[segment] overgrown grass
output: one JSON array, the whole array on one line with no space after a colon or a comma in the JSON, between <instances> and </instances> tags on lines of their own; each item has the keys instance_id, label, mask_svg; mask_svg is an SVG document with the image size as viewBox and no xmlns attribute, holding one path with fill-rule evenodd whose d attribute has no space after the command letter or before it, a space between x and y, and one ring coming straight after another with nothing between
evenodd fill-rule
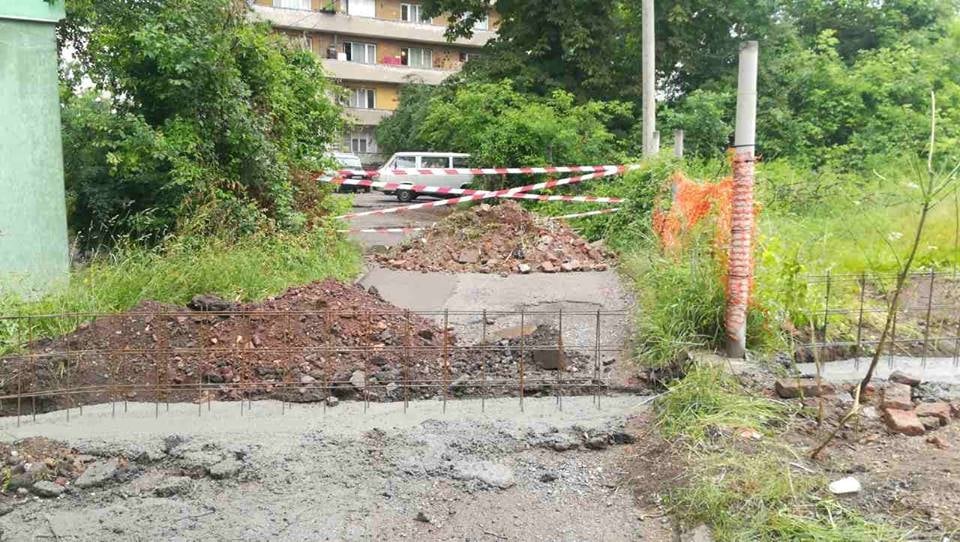
<instances>
[{"instance_id":1,"label":"overgrown grass","mask_svg":"<svg viewBox=\"0 0 960 542\"><path fill-rule=\"evenodd\" d=\"M251 301L280 293L288 287L326 278L349 279L358 273L361 263L360 252L356 246L328 231L319 230L302 234L264 233L233 240L218 238L176 238L159 247L150 249L131 244L119 247L108 254L94 257L89 263L72 271L68 286L36 300L25 301L12 295L0 298L0 316L20 316L69 313L115 312L130 309L145 299L184 305L195 294L212 293L234 301ZM37 318L34 322L38 333L57 333L68 322ZM0 328L0 348L14 340L17 328L9 322Z\"/></svg>"},{"instance_id":2,"label":"overgrown grass","mask_svg":"<svg viewBox=\"0 0 960 542\"><path fill-rule=\"evenodd\" d=\"M639 353L643 360L651 365L666 365L675 362L683 351L717 346L722 338L724 306L724 293L711 262L673 261L658 254L657 248L646 251L638 251L622 255L621 269L634 284L639 306L638 324L638 337Z\"/></svg>"},{"instance_id":3,"label":"overgrown grass","mask_svg":"<svg viewBox=\"0 0 960 542\"><path fill-rule=\"evenodd\" d=\"M689 527L703 523L711 527L717 539L723 541L765 540L774 541L868 541L901 539L899 533L885 526L868 521L853 511L846 508L824 491L827 480L795 466L800 459L787 445L777 443L777 432L786 426L790 409L774 401L753 395L719 367L699 364L691 367L686 376L672 385L655 405L658 426L665 437L684 444L688 454L687 481L668 495L667 502L680 522ZM742 429L750 429L765 435L760 441L744 439L736 434Z\"/></svg>"},{"instance_id":4,"label":"overgrown grass","mask_svg":"<svg viewBox=\"0 0 960 542\"><path fill-rule=\"evenodd\" d=\"M676 381L656 404L658 424L662 435L670 439L682 437L688 442L701 443L707 439L709 430L748 429L764 432L776 422L782 421L788 409L780 403L748 394L733 377L727 374L719 367L700 364L692 366L683 379Z\"/></svg>"},{"instance_id":5,"label":"overgrown grass","mask_svg":"<svg viewBox=\"0 0 960 542\"><path fill-rule=\"evenodd\" d=\"M684 256L662 255L657 246L650 244L645 248L622 254L620 270L632 284L638 300L637 333L638 357L644 365L655 367L673 365L684 358L683 353L693 350L723 347L724 329L725 291L716 262L708 251L692 251ZM771 326L768 315L758 307L752 307L748 314L748 347L757 350L768 350L780 345L778 333Z\"/></svg>"}]
</instances>

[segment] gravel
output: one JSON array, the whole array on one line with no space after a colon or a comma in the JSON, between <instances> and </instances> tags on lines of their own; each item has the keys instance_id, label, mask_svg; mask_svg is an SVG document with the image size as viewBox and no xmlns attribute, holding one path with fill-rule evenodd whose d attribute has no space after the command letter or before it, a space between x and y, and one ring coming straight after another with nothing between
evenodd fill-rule
<instances>
[{"instance_id":1,"label":"gravel","mask_svg":"<svg viewBox=\"0 0 960 542\"><path fill-rule=\"evenodd\" d=\"M565 398L562 413L553 398L527 399L522 413L516 400L478 400L450 401L445 415L438 401L411 402L405 412L402 404L378 404L344 403L325 415L323 405L286 407L270 402L255 403L241 415L236 404L213 404L213 415L197 416L196 405L172 404L170 414L154 418L152 405L131 403L127 414L111 418L109 405L85 408L83 417L67 423L55 413L38 416L37 423L17 426L0 418L0 432L6 439L38 434L90 449L121 450L132 440L162 455L151 459L142 453L117 475L118 459L100 460L90 467L104 486L72 492L67 498L24 501L0 521L4 534L13 540L49 537L84 541L254 539L287 540L486 540L666 540L670 531L659 523L640 520L657 512L638 508L630 491L617 491L624 481L629 460L625 427L627 417L642 410L638 397L605 397L600 410L587 398ZM587 450L586 441L599 438L610 445L606 450ZM196 470L215 458L222 458L205 472ZM231 479L215 479L226 471ZM558 442L566 452L553 451Z\"/></svg>"}]
</instances>

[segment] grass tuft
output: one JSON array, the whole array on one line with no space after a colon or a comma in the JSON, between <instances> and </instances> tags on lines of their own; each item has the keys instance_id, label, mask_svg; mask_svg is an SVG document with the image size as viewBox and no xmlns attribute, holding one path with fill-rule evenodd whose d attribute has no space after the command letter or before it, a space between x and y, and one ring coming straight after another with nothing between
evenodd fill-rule
<instances>
[{"instance_id":1,"label":"grass tuft","mask_svg":"<svg viewBox=\"0 0 960 542\"><path fill-rule=\"evenodd\" d=\"M118 247L109 254L95 257L87 264L72 271L68 286L36 300L24 300L11 294L0 298L0 316L27 316L69 313L109 313L127 310L146 300L183 305L196 294L210 293L235 301L252 301L278 294L289 287L331 277L345 280L357 275L361 265L360 251L355 245L331 233L318 230L301 234L264 233L233 240L210 238L183 237L172 239L162 246L150 249L133 244ZM34 319L32 332L39 336L53 335L67 332L78 323L70 319ZM25 331L10 321L0 320L0 350L11 346Z\"/></svg>"},{"instance_id":2,"label":"grass tuft","mask_svg":"<svg viewBox=\"0 0 960 542\"><path fill-rule=\"evenodd\" d=\"M789 409L778 402L753 395L719 366L697 364L692 367L685 377L671 386L655 405L658 428L666 438L685 443L689 454L686 481L668 495L667 503L683 525L690 527L700 524L708 524L719 541L861 541L898 540L902 536L898 532L883 525L871 522L843 506L825 491L826 479L793 466L799 460L786 444L779 443L773 429L787 425ZM741 428L754 430L766 435L759 441L745 440L731 431Z\"/></svg>"},{"instance_id":3,"label":"grass tuft","mask_svg":"<svg viewBox=\"0 0 960 542\"><path fill-rule=\"evenodd\" d=\"M681 437L692 443L701 443L707 440L708 433L716 430L749 429L765 433L773 422L781 421L788 409L780 403L761 397L752 396L731 376L725 373L722 368L704 364L694 364L685 377L675 382L657 402L655 406L661 434L670 439Z\"/></svg>"}]
</instances>

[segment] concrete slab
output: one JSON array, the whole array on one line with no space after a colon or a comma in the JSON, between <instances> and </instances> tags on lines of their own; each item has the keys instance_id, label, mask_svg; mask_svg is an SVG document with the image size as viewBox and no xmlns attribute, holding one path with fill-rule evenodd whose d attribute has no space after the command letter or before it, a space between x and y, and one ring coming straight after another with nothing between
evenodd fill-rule
<instances>
[{"instance_id":1,"label":"concrete slab","mask_svg":"<svg viewBox=\"0 0 960 542\"><path fill-rule=\"evenodd\" d=\"M81 417L75 408L69 422L64 411L39 414L35 422L24 416L18 428L15 417L0 418L0 441L9 442L29 437L40 436L70 442L81 442L105 439L121 442L141 443L161 439L172 434L259 443L263 447L287 447L291 444L284 436L298 436L314 430L322 430L325 434L356 438L375 428L397 430L409 429L429 421L488 423L507 421L516 424L535 425L539 423L550 423L562 428L578 425L598 425L640 413L645 409L646 397L624 396L602 397L600 409L594 404L592 396L564 397L562 410L558 408L554 397L525 399L522 412L517 398L488 399L483 403L478 399L448 401L445 414L440 400L411 401L405 410L403 402L381 403L345 402L333 408L324 408L321 404L293 405L272 401L258 401L241 413L240 403L213 403L209 412L205 404L199 409L195 404L173 403L168 411L163 404L157 417L154 403L129 403L125 413L122 408L115 416L110 404L86 406Z\"/></svg>"},{"instance_id":2,"label":"concrete slab","mask_svg":"<svg viewBox=\"0 0 960 542\"><path fill-rule=\"evenodd\" d=\"M887 379L892 372L899 370L914 376L920 377L922 381L946 384L960 384L960 368L955 363L953 358L927 358L925 362L919 358L896 356L892 358L884 356L881 360L874 374L876 378ZM860 381L865 375L870 363L870 357L824 363L821 375L830 382L845 383ZM797 365L798 370L804 375L816 375L816 366L812 363L806 363Z\"/></svg>"},{"instance_id":3,"label":"concrete slab","mask_svg":"<svg viewBox=\"0 0 960 542\"><path fill-rule=\"evenodd\" d=\"M449 320L460 340L468 344L478 344L483 333L482 310L488 310L487 336L491 337L506 329L520 326L520 315L514 313L524 309L523 325L549 324L555 328L563 327L564 347L592 347L596 345L597 311L623 313L602 315L600 319L601 348L616 356L629 339L635 302L615 271L551 274L511 275L504 277L498 275L474 273L426 273L392 270L374 267L358 282L365 287L375 286L382 297L397 306L420 312L449 310ZM433 318L442 322L442 314L433 314ZM561 321L559 314L562 309L564 314Z\"/></svg>"}]
</instances>

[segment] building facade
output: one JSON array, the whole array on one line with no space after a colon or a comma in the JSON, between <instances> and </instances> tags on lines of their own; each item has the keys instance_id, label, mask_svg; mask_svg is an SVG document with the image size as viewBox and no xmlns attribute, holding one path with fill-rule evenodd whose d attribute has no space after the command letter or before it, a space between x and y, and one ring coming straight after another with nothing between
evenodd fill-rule
<instances>
[{"instance_id":1,"label":"building facade","mask_svg":"<svg viewBox=\"0 0 960 542\"><path fill-rule=\"evenodd\" d=\"M344 138L341 150L357 154L366 165L377 165L385 159L376 143L375 126L397 109L400 86L411 83L436 85L460 69L484 44L495 36L498 17L494 12L478 25L472 37L449 42L445 39L446 17L423 18L420 4L414 0L255 0L253 7L255 16L270 23L279 31L300 42L322 58L325 69L347 92L345 107L355 125Z\"/></svg>"}]
</instances>

